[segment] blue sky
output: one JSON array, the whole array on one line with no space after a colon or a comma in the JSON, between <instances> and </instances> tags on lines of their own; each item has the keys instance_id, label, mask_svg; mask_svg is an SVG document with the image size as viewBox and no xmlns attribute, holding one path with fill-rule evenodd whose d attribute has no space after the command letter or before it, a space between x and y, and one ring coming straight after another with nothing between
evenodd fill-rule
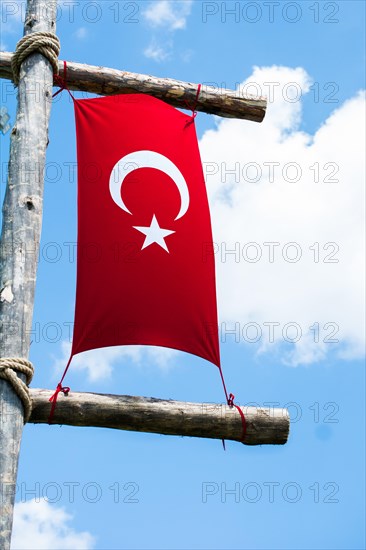
<instances>
[{"instance_id":1,"label":"blue sky","mask_svg":"<svg viewBox=\"0 0 366 550\"><path fill-rule=\"evenodd\" d=\"M211 211L215 244L222 364L229 390L235 394L238 403L289 407L292 427L288 443L281 447L248 447L229 442L225 453L218 441L92 429L27 425L24 432L20 462L13 549L257 549L361 549L365 547L364 331L363 298L364 163L364 2L148 2L60 2L57 32L61 41L60 58L239 90L271 96L263 124L223 119L199 113L196 122ZM76 156L73 107L66 92L52 106L44 201L44 217L30 357L36 368L32 387L54 388L66 363L70 342L68 329L73 320L76 265L72 254L76 236ZM103 350L75 358L66 380L72 390L141 395L190 401L224 402L217 368L185 353L127 348ZM13 51L21 33L22 2L2 2L2 49ZM6 105L13 125L15 118L15 93L8 82L2 82L2 105ZM1 197L4 193L10 133L1 136L2 164Z\"/></svg>"}]
</instances>

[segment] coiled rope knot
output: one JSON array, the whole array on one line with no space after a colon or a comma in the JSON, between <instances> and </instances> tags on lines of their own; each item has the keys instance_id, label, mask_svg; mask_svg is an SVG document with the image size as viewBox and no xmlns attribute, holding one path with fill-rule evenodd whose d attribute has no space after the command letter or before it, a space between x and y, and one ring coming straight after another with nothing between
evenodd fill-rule
<instances>
[{"instance_id":1,"label":"coiled rope knot","mask_svg":"<svg viewBox=\"0 0 366 550\"><path fill-rule=\"evenodd\" d=\"M38 52L48 59L52 66L54 74L58 75L59 71L58 66L58 58L60 50L60 42L58 38L54 33L46 32L35 32L25 36L18 42L11 62L13 74L13 80L16 87L19 83L20 68L23 61L31 54Z\"/></svg>"},{"instance_id":2,"label":"coiled rope knot","mask_svg":"<svg viewBox=\"0 0 366 550\"><path fill-rule=\"evenodd\" d=\"M28 421L30 417L32 409L32 403L28 386L32 380L34 372L34 369L32 363L26 359L20 358L0 358L0 378L8 381L12 386L22 403L24 408L24 424ZM26 377L26 382L17 376L16 372L23 373Z\"/></svg>"}]
</instances>

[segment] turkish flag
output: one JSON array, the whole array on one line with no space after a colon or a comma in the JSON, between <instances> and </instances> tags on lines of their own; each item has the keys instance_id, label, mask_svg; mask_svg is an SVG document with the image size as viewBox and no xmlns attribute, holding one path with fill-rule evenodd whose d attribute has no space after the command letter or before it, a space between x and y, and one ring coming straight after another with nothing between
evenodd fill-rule
<instances>
[{"instance_id":1,"label":"turkish flag","mask_svg":"<svg viewBox=\"0 0 366 550\"><path fill-rule=\"evenodd\" d=\"M119 345L157 345L192 353L220 366L212 232L207 197L193 118L153 97L133 94L91 99L75 100L78 170L78 237L76 302L72 355L91 349Z\"/></svg>"}]
</instances>

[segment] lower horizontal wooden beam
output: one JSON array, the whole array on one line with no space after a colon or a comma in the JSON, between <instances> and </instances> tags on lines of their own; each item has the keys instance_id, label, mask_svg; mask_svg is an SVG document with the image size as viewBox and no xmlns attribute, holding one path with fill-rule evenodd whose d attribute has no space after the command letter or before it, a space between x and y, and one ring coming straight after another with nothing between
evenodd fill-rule
<instances>
[{"instance_id":1,"label":"lower horizontal wooden beam","mask_svg":"<svg viewBox=\"0 0 366 550\"><path fill-rule=\"evenodd\" d=\"M267 101L265 97L258 97L245 95L239 90L220 89L213 86L203 85L196 102L198 84L189 83L169 78L164 78L108 68L77 63L67 61L67 85L70 90L81 91L103 95L144 93L165 101L175 107L186 109L191 107L203 112L229 118L245 119L257 122L261 122L265 116ZM13 80L11 61L13 53L9 52L0 52L0 77ZM59 60L59 67L60 75L63 76L63 62Z\"/></svg>"},{"instance_id":2,"label":"lower horizontal wooden beam","mask_svg":"<svg viewBox=\"0 0 366 550\"><path fill-rule=\"evenodd\" d=\"M76 426L100 427L168 435L184 436L241 441L243 428L240 414L236 408L221 404L183 402L144 397L89 393L70 392L69 396L59 395L52 423ZM285 444L288 438L290 421L287 409L273 408L241 407L246 419L246 434L243 443L247 445L278 444ZM34 408L29 423L48 423L51 406L49 399L54 391L43 389L30 389Z\"/></svg>"}]
</instances>

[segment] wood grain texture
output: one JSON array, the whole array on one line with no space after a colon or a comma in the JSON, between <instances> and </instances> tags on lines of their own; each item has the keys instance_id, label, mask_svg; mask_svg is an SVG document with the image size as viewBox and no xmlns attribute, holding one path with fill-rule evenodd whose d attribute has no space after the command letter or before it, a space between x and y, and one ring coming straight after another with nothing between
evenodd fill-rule
<instances>
[{"instance_id":1,"label":"wood grain texture","mask_svg":"<svg viewBox=\"0 0 366 550\"><path fill-rule=\"evenodd\" d=\"M264 119L267 103L266 97L244 96L242 92L215 88L217 87L202 85L197 104L196 97L198 84L184 82L168 78L162 78L113 69L71 62L67 61L67 85L70 90L84 91L101 95L108 95L142 93L150 95L162 100L175 107L187 109L187 104L192 107L196 104L195 110L224 117L243 119L260 122ZM0 77L12 80L11 59L13 54L9 52L0 52ZM59 67L60 75L63 76L63 62L59 61Z\"/></svg>"},{"instance_id":2,"label":"wood grain texture","mask_svg":"<svg viewBox=\"0 0 366 550\"><path fill-rule=\"evenodd\" d=\"M221 404L183 402L142 397L104 394L71 392L67 397L59 395L52 423L76 426L89 426L172 435L242 441L242 423L240 415L236 408ZM242 407L247 423L246 435L243 443L247 445L278 444L285 444L288 438L290 421L288 411L284 409L248 407ZM51 405L49 399L54 391L42 389L31 389L33 408L30 423L48 423Z\"/></svg>"},{"instance_id":3,"label":"wood grain texture","mask_svg":"<svg viewBox=\"0 0 366 550\"><path fill-rule=\"evenodd\" d=\"M48 125L51 103L53 72L49 62L38 52L28 57L21 66L16 121L11 133L10 156L7 187L3 207L3 220L0 250L0 356L28 358L32 321L37 263L42 220L43 180L46 147L48 142ZM7 381L0 379L0 549L8 550L10 546L14 500L20 444L23 426L23 405ZM40 31L55 32L56 0L28 0L24 28L24 34ZM42 18L42 13L47 13L47 18Z\"/></svg>"}]
</instances>

